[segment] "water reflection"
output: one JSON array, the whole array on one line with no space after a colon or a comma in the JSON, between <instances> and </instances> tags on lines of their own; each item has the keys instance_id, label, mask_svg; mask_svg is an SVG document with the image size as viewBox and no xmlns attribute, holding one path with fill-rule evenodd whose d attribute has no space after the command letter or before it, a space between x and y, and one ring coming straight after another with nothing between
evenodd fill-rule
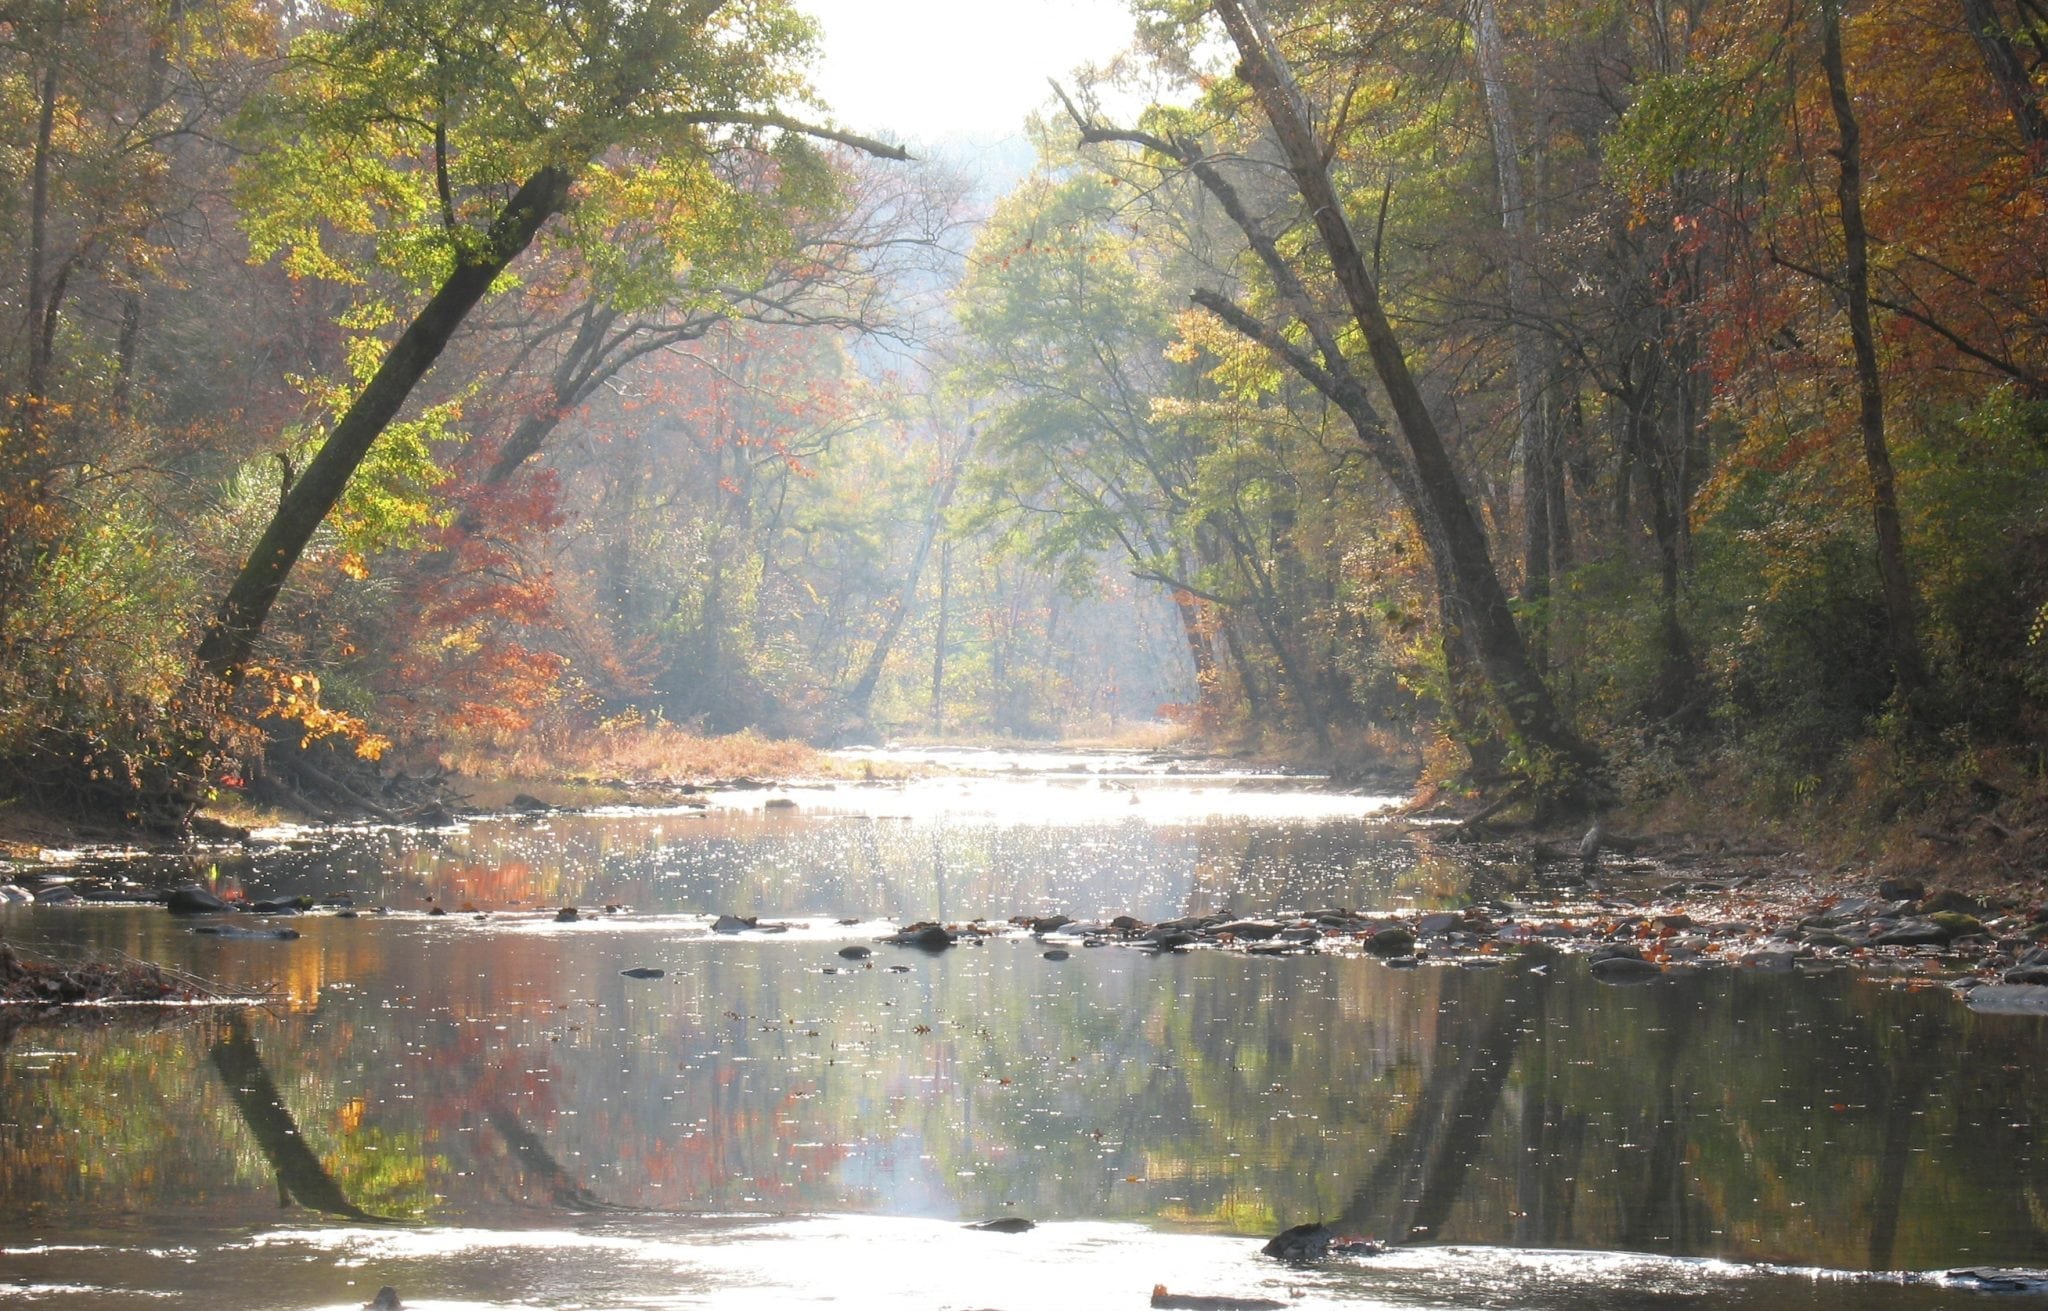
<instances>
[{"instance_id":1,"label":"water reflection","mask_svg":"<svg viewBox=\"0 0 2048 1311\"><path fill-rule=\"evenodd\" d=\"M1889 1270L2048 1260L2038 1019L1971 1014L1944 995L1855 980L1720 972L1631 990L1595 984L1575 958L1518 958L1492 969L1390 970L1369 959L1090 950L1056 963L1025 938L933 955L882 948L869 969L838 958L839 916L1131 910L1142 915L1397 900L1418 862L1405 844L1364 842L1358 822L1061 828L730 815L504 823L431 843L384 832L264 858L229 875L262 892L346 891L404 914L302 918L294 943L202 939L153 909L31 909L8 920L9 935L124 949L239 986L282 982L282 1004L232 1021L19 1032L0 1053L0 1242L37 1249L37 1278L60 1283L82 1268L57 1250L80 1244L125 1288L188 1287L155 1253L192 1241L238 1275L379 1256L467 1299L594 1305L825 1297L823 1277L744 1266L803 1227L719 1217L822 1215L826 1244L915 1255L958 1220L1019 1213L1045 1221L1035 1250L1136 1271L1131 1305L1156 1276L1203 1270L1239 1294L1284 1276L1198 1234L1260 1235L1305 1218L1428 1247L1370 1266L1283 1277L1311 1303L1487 1305L1648 1306L1713 1289L1716 1305L1800 1305L1753 1290L1751 1264ZM357 1228L301 1229L245 1245L218 1237L312 1211L431 1225L377 1238ZM735 939L705 932L704 914L724 909L815 915L816 931ZM1812 1306L1938 1305L1921 1288L1819 1285ZM502 909L615 899L631 910L570 925ZM336 1302L335 1285L302 1275L289 1298L229 1297L221 1305ZM1616 1256L1545 1265L1534 1248L1646 1253L1625 1270ZM1510 1245L1523 1255L1489 1261L1444 1244ZM1007 1262L1014 1250L976 1234L974 1259ZM495 917L423 914L469 902ZM526 1243L569 1224L576 1240Z\"/></svg>"}]
</instances>

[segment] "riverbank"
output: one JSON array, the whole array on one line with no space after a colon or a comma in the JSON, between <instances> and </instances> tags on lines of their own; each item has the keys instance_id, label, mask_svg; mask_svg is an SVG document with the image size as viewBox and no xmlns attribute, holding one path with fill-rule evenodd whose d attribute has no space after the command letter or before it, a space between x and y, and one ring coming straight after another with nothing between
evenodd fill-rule
<instances>
[{"instance_id":1,"label":"riverbank","mask_svg":"<svg viewBox=\"0 0 2048 1311\"><path fill-rule=\"evenodd\" d=\"M1429 792L1379 823L1412 836L1424 858L1468 867L1477 874L1472 899L1502 898L1544 922L1627 919L1632 912L1730 926L1709 956L1851 905L1870 902L1856 932L1823 934L1822 947L1895 946L1868 941L1896 931L1969 964L2024 954L2048 891L2042 864L2015 861L2044 831L2019 794L1984 782L1976 790L1988 803L1967 814L1899 822L1880 832L1863 823L1837 823L1825 807L1763 820L1704 786L1604 815L1600 850L1591 868L1580 868L1581 830L1468 822L1479 801ZM1117 751L1099 744L1045 751L947 747L849 757L763 740L692 739L665 732L658 743L645 733L552 771L443 776L451 805L419 826L454 823L470 814L587 810L606 807L740 805L788 792L869 785L950 772L1006 777L1035 755L1034 769L1058 760L1054 775L1081 776L1118 767L1151 772L1158 783L1217 769L1219 760L1199 752ZM193 837L183 842L12 805L0 811L0 878L34 885L40 872L85 856L164 853L244 846L255 831L317 832L280 812L254 809L231 798L202 812ZM1398 792L1405 781L1395 763L1351 770L1322 786L1333 792ZM1317 786L1299 774L1237 779L1236 788ZM1952 917L1938 934L1918 922L1937 913ZM718 772L762 765L788 766L783 772Z\"/></svg>"}]
</instances>

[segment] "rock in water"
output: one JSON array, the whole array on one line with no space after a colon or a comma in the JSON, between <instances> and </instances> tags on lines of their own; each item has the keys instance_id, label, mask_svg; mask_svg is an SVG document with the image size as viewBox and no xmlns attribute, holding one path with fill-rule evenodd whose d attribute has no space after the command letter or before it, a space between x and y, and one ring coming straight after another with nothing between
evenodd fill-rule
<instances>
[{"instance_id":1,"label":"rock in water","mask_svg":"<svg viewBox=\"0 0 2048 1311\"><path fill-rule=\"evenodd\" d=\"M871 949L865 946L855 945L851 945L840 948L837 954L842 958L850 960L859 960L866 959L872 955Z\"/></svg>"},{"instance_id":2,"label":"rock in water","mask_svg":"<svg viewBox=\"0 0 2048 1311\"><path fill-rule=\"evenodd\" d=\"M168 896L166 904L169 913L183 915L223 913L234 909L229 903L197 884L188 884L175 889Z\"/></svg>"},{"instance_id":3,"label":"rock in water","mask_svg":"<svg viewBox=\"0 0 2048 1311\"><path fill-rule=\"evenodd\" d=\"M969 1229L986 1232L1011 1234L1027 1232L1035 1228L1035 1221L1022 1217L1002 1217L965 1225Z\"/></svg>"},{"instance_id":4,"label":"rock in water","mask_svg":"<svg viewBox=\"0 0 2048 1311\"><path fill-rule=\"evenodd\" d=\"M895 945L909 946L931 951L941 951L954 945L955 935L936 923L923 922L907 927L886 940Z\"/></svg>"},{"instance_id":5,"label":"rock in water","mask_svg":"<svg viewBox=\"0 0 2048 1311\"><path fill-rule=\"evenodd\" d=\"M1292 1226L1268 1241L1262 1249L1263 1254L1283 1260L1294 1261L1306 1261L1319 1260L1327 1255L1334 1233L1325 1225L1319 1221Z\"/></svg>"},{"instance_id":6,"label":"rock in water","mask_svg":"<svg viewBox=\"0 0 2048 1311\"><path fill-rule=\"evenodd\" d=\"M1594 959L1589 967L1594 978L1605 983L1635 983L1646 982L1662 974L1662 967L1655 962L1628 955L1616 955Z\"/></svg>"},{"instance_id":7,"label":"rock in water","mask_svg":"<svg viewBox=\"0 0 2048 1311\"><path fill-rule=\"evenodd\" d=\"M665 970L661 968L649 967L633 967L621 971L622 976L637 979L657 979L665 976Z\"/></svg>"},{"instance_id":8,"label":"rock in water","mask_svg":"<svg viewBox=\"0 0 2048 1311\"><path fill-rule=\"evenodd\" d=\"M403 1311L403 1305L395 1289L390 1286L383 1286L378 1291L373 1300L365 1305L367 1311Z\"/></svg>"},{"instance_id":9,"label":"rock in water","mask_svg":"<svg viewBox=\"0 0 2048 1311\"><path fill-rule=\"evenodd\" d=\"M1175 1294L1169 1292L1162 1283L1152 1290L1150 1305L1155 1308L1166 1308L1175 1311L1280 1311L1287 1303L1265 1298L1250 1298L1215 1295Z\"/></svg>"},{"instance_id":10,"label":"rock in water","mask_svg":"<svg viewBox=\"0 0 2048 1311\"><path fill-rule=\"evenodd\" d=\"M720 914L712 926L712 933L736 933L754 929L758 926L757 917L741 917L729 914Z\"/></svg>"}]
</instances>

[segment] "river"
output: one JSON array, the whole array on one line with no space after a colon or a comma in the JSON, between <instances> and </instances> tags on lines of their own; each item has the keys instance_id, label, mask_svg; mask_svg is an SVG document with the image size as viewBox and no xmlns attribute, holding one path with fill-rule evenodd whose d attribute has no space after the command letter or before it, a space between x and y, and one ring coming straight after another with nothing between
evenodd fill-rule
<instances>
[{"instance_id":1,"label":"river","mask_svg":"<svg viewBox=\"0 0 2048 1311\"><path fill-rule=\"evenodd\" d=\"M350 896L358 913L297 916L293 941L207 937L154 906L36 906L0 912L7 941L47 950L120 951L273 997L260 1008L9 1028L0 1055L0 1301L54 1307L348 1308L390 1285L414 1308L843 1307L1054 1309L1145 1307L1153 1288L1315 1307L1578 1308L2043 1306L2048 1291L1976 1292L1949 1270L2048 1266L2048 1018L1971 1013L1946 991L1863 974L1711 970L1630 988L1595 981L1578 955L1503 953L1496 963L1395 969L1365 953L1151 952L1012 933L934 953L876 943L896 923L1065 913L1084 918L1459 904L1473 871L1383 822L1392 799L1336 795L1269 778L1112 753L934 754L951 772L911 783L726 794L708 810L501 815L437 833L375 828L298 837L237 855L135 865L163 884L198 877L239 895ZM1259 1254L1265 1236L1316 1218L1393 1248L1296 1267ZM964 1228L1000 1215L1037 1221L1021 1234ZM758 916L764 930L713 932L718 914Z\"/></svg>"}]
</instances>

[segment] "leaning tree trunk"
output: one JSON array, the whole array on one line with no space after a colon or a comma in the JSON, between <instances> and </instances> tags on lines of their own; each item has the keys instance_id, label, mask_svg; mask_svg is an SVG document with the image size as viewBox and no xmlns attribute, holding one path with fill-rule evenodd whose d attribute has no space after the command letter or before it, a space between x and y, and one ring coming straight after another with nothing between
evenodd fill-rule
<instances>
[{"instance_id":1,"label":"leaning tree trunk","mask_svg":"<svg viewBox=\"0 0 2048 1311\"><path fill-rule=\"evenodd\" d=\"M197 653L200 673L231 687L239 678L264 622L292 568L385 427L390 423L466 317L501 272L528 246L542 225L567 204L571 174L567 168L550 163L529 177L493 222L479 253L462 259L385 356L379 368L303 472L292 483L268 527L210 621Z\"/></svg>"},{"instance_id":2,"label":"leaning tree trunk","mask_svg":"<svg viewBox=\"0 0 2048 1311\"><path fill-rule=\"evenodd\" d=\"M2000 22L1990 0L1960 0L1966 23L1982 54L1986 69L1993 79L2037 170L2048 164L2048 122L2030 76L2012 40Z\"/></svg>"},{"instance_id":3,"label":"leaning tree trunk","mask_svg":"<svg viewBox=\"0 0 2048 1311\"><path fill-rule=\"evenodd\" d=\"M1853 344L1859 404L1859 420L1877 544L1878 563L1896 684L1904 699L1912 701L1925 683L1914 615L1913 591L1906 563L1893 471L1887 445L1883 398L1869 297L1868 239L1862 208L1860 129L1847 88L1840 33L1839 0L1823 0L1823 64L1840 139L1837 195L1846 258L1841 284Z\"/></svg>"},{"instance_id":4,"label":"leaning tree trunk","mask_svg":"<svg viewBox=\"0 0 2048 1311\"><path fill-rule=\"evenodd\" d=\"M1417 491L1450 556L1448 572L1473 650L1513 730L1553 800L1579 801L1599 757L1565 721L1532 663L1491 560L1485 537L1379 298L1377 286L1352 231L1284 61L1268 37L1249 0L1218 0L1217 10L1242 58L1240 67L1273 130L1366 344L1415 467Z\"/></svg>"},{"instance_id":5,"label":"leaning tree trunk","mask_svg":"<svg viewBox=\"0 0 2048 1311\"><path fill-rule=\"evenodd\" d=\"M852 719L863 725L867 722L872 701L891 649L915 601L917 589L932 546L937 540L960 475L972 452L975 436L971 429L963 446L933 488L921 534L902 589L861 672L844 696L845 708Z\"/></svg>"}]
</instances>

